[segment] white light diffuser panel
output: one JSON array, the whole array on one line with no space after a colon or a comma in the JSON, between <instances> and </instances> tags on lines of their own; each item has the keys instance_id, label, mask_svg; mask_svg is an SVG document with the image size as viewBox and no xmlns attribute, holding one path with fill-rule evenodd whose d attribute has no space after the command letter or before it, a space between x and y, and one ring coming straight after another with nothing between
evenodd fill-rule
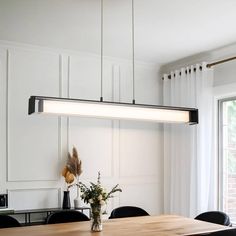
<instances>
[{"instance_id":1,"label":"white light diffuser panel","mask_svg":"<svg viewBox=\"0 0 236 236\"><path fill-rule=\"evenodd\" d=\"M156 106L131 104L119 103L106 102L92 101L72 99L52 98L45 97L34 97L34 104L29 105L29 114L33 113L48 114L54 114L64 116L74 116L93 117L97 118L137 120L149 121L156 122L179 123L198 123L195 116L198 109ZM195 115L193 116L191 115L192 111Z\"/></svg>"}]
</instances>

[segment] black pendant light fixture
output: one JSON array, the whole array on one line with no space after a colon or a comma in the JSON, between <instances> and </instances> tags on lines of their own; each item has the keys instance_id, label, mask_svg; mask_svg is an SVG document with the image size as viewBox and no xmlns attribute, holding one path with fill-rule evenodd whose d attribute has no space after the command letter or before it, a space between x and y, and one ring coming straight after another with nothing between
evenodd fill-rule
<instances>
[{"instance_id":1,"label":"black pendant light fixture","mask_svg":"<svg viewBox=\"0 0 236 236\"><path fill-rule=\"evenodd\" d=\"M133 99L132 103L107 102L103 101L103 0L101 0L101 94L100 101L76 99L54 97L36 96L31 96L29 99L29 107L28 114L51 114L63 116L75 116L90 117L112 119L141 120L155 122L177 123L198 124L198 109L192 108L166 106L162 106L141 104L135 104L135 68L134 45L135 47L134 38L134 0L132 0L132 43L133 89Z\"/></svg>"}]
</instances>

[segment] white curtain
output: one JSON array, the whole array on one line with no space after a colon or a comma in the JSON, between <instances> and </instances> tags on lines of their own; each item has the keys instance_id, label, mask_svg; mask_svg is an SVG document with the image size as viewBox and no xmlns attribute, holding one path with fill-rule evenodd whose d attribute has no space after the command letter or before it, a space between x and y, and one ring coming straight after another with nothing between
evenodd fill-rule
<instances>
[{"instance_id":1,"label":"white curtain","mask_svg":"<svg viewBox=\"0 0 236 236\"><path fill-rule=\"evenodd\" d=\"M199 125L173 124L164 124L164 214L177 214L190 217L193 217L202 212L215 209L215 190L216 182L214 170L213 133L213 98L212 94L213 80L213 71L207 68L205 62L201 65L197 65L171 72L171 80L164 74L164 105L172 106L195 107L199 109Z\"/></svg>"}]
</instances>

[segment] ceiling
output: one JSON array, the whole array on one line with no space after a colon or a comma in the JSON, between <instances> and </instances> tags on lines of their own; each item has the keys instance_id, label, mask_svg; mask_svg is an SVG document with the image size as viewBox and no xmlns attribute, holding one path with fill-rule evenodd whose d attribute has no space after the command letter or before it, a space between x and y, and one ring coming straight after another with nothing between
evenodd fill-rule
<instances>
[{"instance_id":1,"label":"ceiling","mask_svg":"<svg viewBox=\"0 0 236 236\"><path fill-rule=\"evenodd\" d=\"M236 0L134 0L135 6L135 58L142 61L164 64L195 54L215 49L236 42ZM0 40L8 40L45 46L95 53L100 54L100 0L0 0ZM132 54L131 39L131 0L104 0L104 53L109 56L131 59Z\"/></svg>"}]
</instances>

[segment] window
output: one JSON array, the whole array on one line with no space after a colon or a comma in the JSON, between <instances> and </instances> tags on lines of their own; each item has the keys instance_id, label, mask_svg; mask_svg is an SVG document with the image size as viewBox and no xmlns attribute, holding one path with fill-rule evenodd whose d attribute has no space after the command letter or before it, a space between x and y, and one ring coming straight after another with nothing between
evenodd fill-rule
<instances>
[{"instance_id":1,"label":"window","mask_svg":"<svg viewBox=\"0 0 236 236\"><path fill-rule=\"evenodd\" d=\"M219 171L220 185L219 192L220 190L219 196L220 204L220 208L230 216L232 222L236 223L236 98L231 98L226 100L221 100L219 103L219 148Z\"/></svg>"}]
</instances>

